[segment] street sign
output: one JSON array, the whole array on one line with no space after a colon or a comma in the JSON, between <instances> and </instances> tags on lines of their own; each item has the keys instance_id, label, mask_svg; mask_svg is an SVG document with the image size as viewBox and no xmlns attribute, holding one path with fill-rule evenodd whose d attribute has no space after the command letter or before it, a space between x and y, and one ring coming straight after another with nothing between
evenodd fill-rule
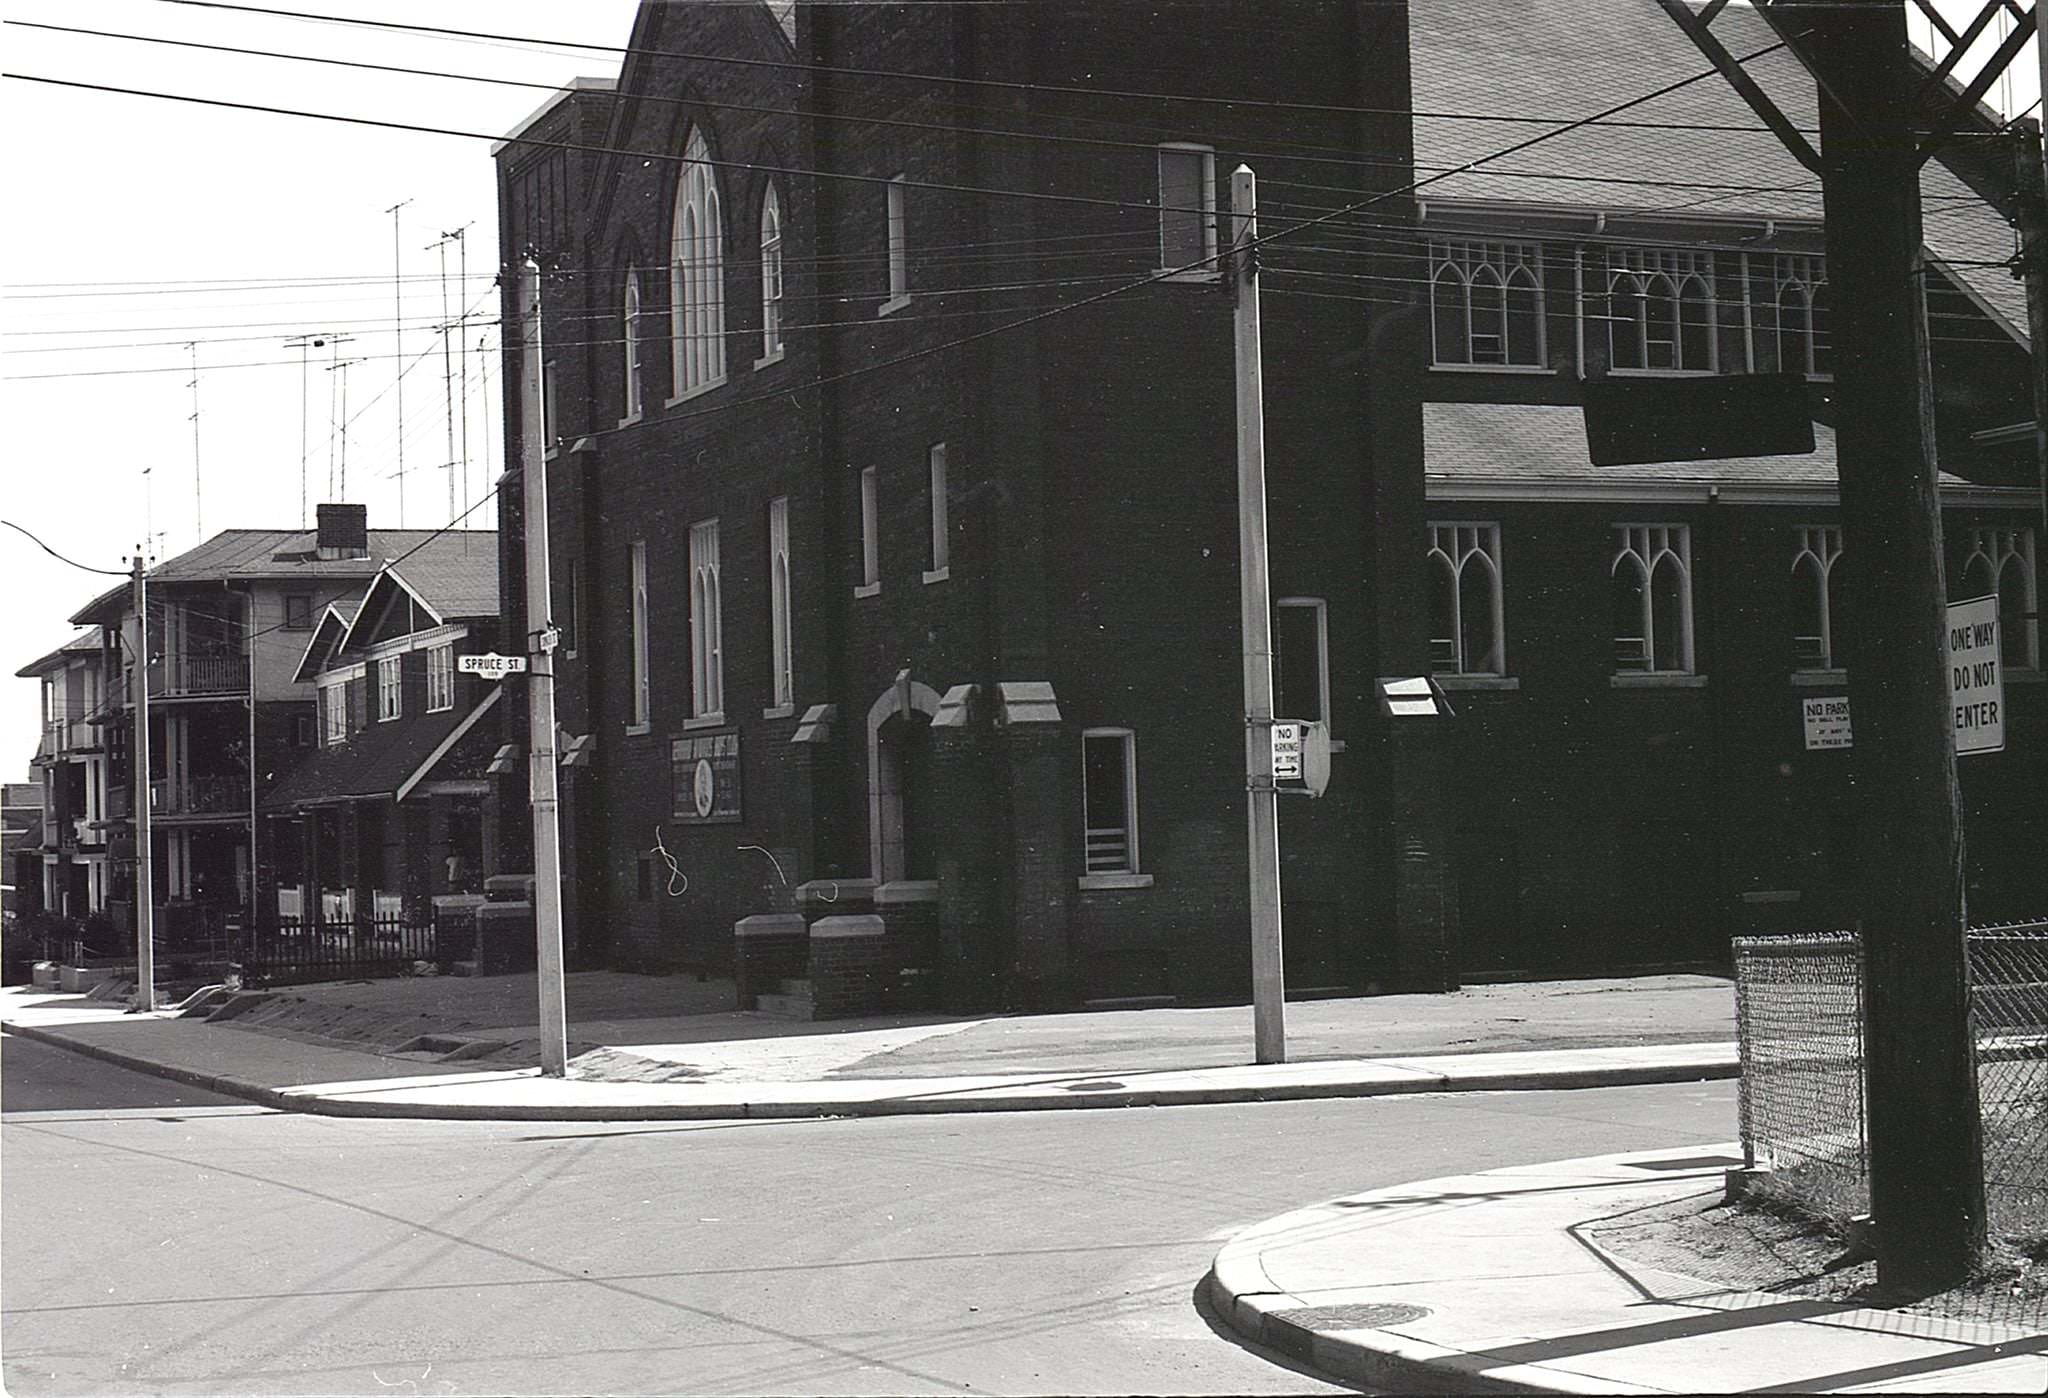
<instances>
[{"instance_id":1,"label":"street sign","mask_svg":"<svg viewBox=\"0 0 2048 1398\"><path fill-rule=\"evenodd\" d=\"M1271 727L1272 768L1275 781L1300 781L1303 774L1303 724L1298 722L1276 721Z\"/></svg>"},{"instance_id":2,"label":"street sign","mask_svg":"<svg viewBox=\"0 0 2048 1398\"><path fill-rule=\"evenodd\" d=\"M1955 749L1958 756L2004 750L2005 713L1997 596L1991 595L1948 604L1949 646L1949 684Z\"/></svg>"},{"instance_id":3,"label":"street sign","mask_svg":"<svg viewBox=\"0 0 2048 1398\"><path fill-rule=\"evenodd\" d=\"M1848 697L1844 696L1822 696L1801 698L1805 750L1850 749L1853 745Z\"/></svg>"},{"instance_id":4,"label":"street sign","mask_svg":"<svg viewBox=\"0 0 2048 1398\"><path fill-rule=\"evenodd\" d=\"M528 658L521 656L509 656L491 653L465 655L458 657L457 667L460 672L476 674L492 680L499 680L510 674L523 673L528 670Z\"/></svg>"}]
</instances>

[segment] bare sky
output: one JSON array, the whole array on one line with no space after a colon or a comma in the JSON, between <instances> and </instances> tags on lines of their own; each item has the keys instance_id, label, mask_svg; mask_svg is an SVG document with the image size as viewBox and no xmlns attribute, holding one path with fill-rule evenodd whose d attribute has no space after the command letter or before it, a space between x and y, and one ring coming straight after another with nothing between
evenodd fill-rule
<instances>
[{"instance_id":1,"label":"bare sky","mask_svg":"<svg viewBox=\"0 0 2048 1398\"><path fill-rule=\"evenodd\" d=\"M504 462L493 399L499 390L492 287L498 261L488 140L419 134L16 81L0 83L6 201L1 419L8 428L0 512L79 562L117 571L149 532L151 555L169 557L224 527L294 527L308 504L344 497L368 505L373 526L437 526L480 497ZM150 0L6 0L6 72L501 135L546 101L546 91L49 32L26 24L59 25L554 85L579 75L616 77L619 55L499 40L442 38ZM0 776L18 778L37 742L37 687L10 672L69 638L65 617L113 581L58 564L11 530L0 536ZM264 0L269 7L621 47L629 37L634 0ZM462 452L463 388L444 394L441 259L427 245L466 228L468 283L449 245L447 317L467 311L467 471L445 469ZM2025 109L2039 89L2031 46L1994 100ZM403 336L394 335L394 204L401 203L396 249L402 260ZM320 333L353 337L302 355L286 341ZM195 498L192 356L197 355L199 487ZM344 377L350 428L336 434ZM1973 14L1978 0L1946 0L1953 12ZM486 506L469 523L495 525Z\"/></svg>"}]
</instances>

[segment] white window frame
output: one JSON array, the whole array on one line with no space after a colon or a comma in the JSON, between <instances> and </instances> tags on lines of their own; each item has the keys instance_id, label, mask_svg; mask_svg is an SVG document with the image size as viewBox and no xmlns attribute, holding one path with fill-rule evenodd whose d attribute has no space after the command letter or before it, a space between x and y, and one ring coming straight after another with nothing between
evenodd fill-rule
<instances>
[{"instance_id":1,"label":"white window frame","mask_svg":"<svg viewBox=\"0 0 2048 1398\"><path fill-rule=\"evenodd\" d=\"M622 319L624 384L622 425L640 420L643 412L641 346L642 290L638 268L627 270L622 299Z\"/></svg>"},{"instance_id":2,"label":"white window frame","mask_svg":"<svg viewBox=\"0 0 2048 1398\"><path fill-rule=\"evenodd\" d=\"M454 686L455 667L453 643L446 643L429 647L426 653L426 713L450 711L454 706Z\"/></svg>"},{"instance_id":3,"label":"white window frame","mask_svg":"<svg viewBox=\"0 0 2048 1398\"><path fill-rule=\"evenodd\" d=\"M1156 149L1157 194L1159 209L1158 247L1160 272L1173 274L1167 280L1210 282L1219 280L1221 273L1217 259L1218 243L1215 149L1211 146L1185 142L1162 142ZM1167 169L1169 161L1191 157L1198 157L1201 200L1202 263L1191 266L1175 259L1181 255L1171 249L1176 216L1185 217L1191 210L1169 204Z\"/></svg>"},{"instance_id":4,"label":"white window frame","mask_svg":"<svg viewBox=\"0 0 2048 1398\"><path fill-rule=\"evenodd\" d=\"M855 590L856 597L875 596L881 588L879 547L879 509L877 468L869 465L859 472L859 501L861 538L862 582Z\"/></svg>"},{"instance_id":5,"label":"white window frame","mask_svg":"<svg viewBox=\"0 0 2048 1398\"><path fill-rule=\"evenodd\" d=\"M908 275L906 175L899 173L890 178L885 187L885 237L888 283L888 297L878 309L877 316L888 315L909 304L911 300Z\"/></svg>"},{"instance_id":6,"label":"white window frame","mask_svg":"<svg viewBox=\"0 0 2048 1398\"><path fill-rule=\"evenodd\" d=\"M928 584L944 581L949 577L950 549L950 535L948 501L948 449L944 442L932 444L928 452L930 491L930 567L923 575L923 581Z\"/></svg>"},{"instance_id":7,"label":"white window frame","mask_svg":"<svg viewBox=\"0 0 2048 1398\"><path fill-rule=\"evenodd\" d=\"M633 541L629 553L632 692L633 712L628 731L639 733L648 731L651 721L650 689L649 685L648 582L647 546L645 541Z\"/></svg>"},{"instance_id":8,"label":"white window frame","mask_svg":"<svg viewBox=\"0 0 2048 1398\"><path fill-rule=\"evenodd\" d=\"M785 715L794 708L792 603L790 566L789 523L789 499L785 496L771 499L768 509L772 688L773 705L768 714Z\"/></svg>"},{"instance_id":9,"label":"white window frame","mask_svg":"<svg viewBox=\"0 0 2048 1398\"><path fill-rule=\"evenodd\" d=\"M1971 526L1964 531L1965 552L1963 564L1957 575L1966 590L1956 600L1983 594L1970 587L1968 580L1972 565L1981 561L1991 575L1991 594L1999 599L1998 611L2003 625L2006 612L2004 590L2008 571L2016 562L2022 590L2019 609L2022 619L2019 663L2009 668L2036 673L2041 667L2039 636L2039 589L2033 530L2029 526ZM2001 646L2009 638L2001 636Z\"/></svg>"},{"instance_id":10,"label":"white window frame","mask_svg":"<svg viewBox=\"0 0 2048 1398\"><path fill-rule=\"evenodd\" d=\"M1699 376L1719 372L1719 319L1714 252L1710 250L1656 247L1610 247L1606 253L1605 299L1610 372L1619 375L1652 376ZM1642 364L1622 365L1617 350L1616 334L1623 320L1620 307L1624 282L1640 297L1643 314L1635 319ZM1672 317L1671 364L1653 364L1648 311L1651 301L1668 303ZM1705 364L1689 363L1685 351L1686 332L1685 309L1695 298L1705 314Z\"/></svg>"},{"instance_id":11,"label":"white window frame","mask_svg":"<svg viewBox=\"0 0 2048 1398\"><path fill-rule=\"evenodd\" d=\"M1642 646L1641 665L1623 665L1617 652L1614 679L1624 684L1631 681L1655 683L1696 676L1696 666L1692 567L1689 525L1674 523L1624 523L1613 526L1617 540L1609 571L1610 586L1619 569L1625 566L1637 569L1642 580L1640 625ZM1681 583L1679 615L1679 665L1670 669L1657 669L1657 650L1655 582L1658 568L1668 561L1677 566Z\"/></svg>"},{"instance_id":12,"label":"white window frame","mask_svg":"<svg viewBox=\"0 0 2048 1398\"><path fill-rule=\"evenodd\" d=\"M346 680L320 684L318 692L322 746L334 746L346 741L348 730Z\"/></svg>"},{"instance_id":13,"label":"white window frame","mask_svg":"<svg viewBox=\"0 0 2048 1398\"><path fill-rule=\"evenodd\" d=\"M783 230L778 191L771 180L763 196L760 224L760 263L762 319L762 352L754 367L759 369L784 357L784 343L782 330L783 272Z\"/></svg>"},{"instance_id":14,"label":"white window frame","mask_svg":"<svg viewBox=\"0 0 2048 1398\"><path fill-rule=\"evenodd\" d=\"M716 518L692 524L689 535L690 592L689 619L691 650L691 719L706 724L723 721L722 601L719 553L719 522Z\"/></svg>"},{"instance_id":15,"label":"white window frame","mask_svg":"<svg viewBox=\"0 0 2048 1398\"><path fill-rule=\"evenodd\" d=\"M1820 626L1818 664L1807 664L1795 656L1794 673L1809 674L1835 673L1841 670L1835 636L1832 597L1832 572L1843 554L1842 531L1840 525L1805 525L1796 529L1797 544L1791 565L1792 576L1798 577L1803 563L1811 562L1818 589L1816 615ZM1795 616L1794 641L1800 639Z\"/></svg>"},{"instance_id":16,"label":"white window frame","mask_svg":"<svg viewBox=\"0 0 2048 1398\"><path fill-rule=\"evenodd\" d=\"M1327 726L1331 724L1329 651L1327 601L1322 597L1289 596L1277 599L1274 604L1276 612L1283 609L1306 610L1313 612L1315 623L1315 650L1318 714L1314 716ZM1312 719L1310 715L1298 713L1284 713L1275 716L1285 719ZM1277 636L1279 628L1276 623L1276 658L1278 653Z\"/></svg>"},{"instance_id":17,"label":"white window frame","mask_svg":"<svg viewBox=\"0 0 2048 1398\"><path fill-rule=\"evenodd\" d=\"M1773 350L1780 372L1800 373L1809 378L1832 379L1832 371L1821 366L1826 340L1815 323L1822 293L1828 282L1825 257L1817 254L1778 253L1773 256L1771 291L1771 331ZM1784 298L1788 292L1795 292L1803 304L1805 325L1803 332L1799 332L1800 362L1792 365L1784 364L1786 331L1783 321Z\"/></svg>"},{"instance_id":18,"label":"white window frame","mask_svg":"<svg viewBox=\"0 0 2048 1398\"><path fill-rule=\"evenodd\" d=\"M1083 832L1083 871L1077 882L1082 890L1106 890L1150 887L1154 877L1142 871L1139 836L1138 776L1134 730L1127 727L1089 727L1082 731L1081 813ZM1124 822L1120 832L1114 827L1090 828L1087 824L1090 791L1088 787L1088 742L1118 739L1122 741ZM1120 867L1112 864L1113 855L1105 857L1090 851L1090 839L1120 833L1124 836Z\"/></svg>"},{"instance_id":19,"label":"white window frame","mask_svg":"<svg viewBox=\"0 0 2048 1398\"><path fill-rule=\"evenodd\" d=\"M1514 242L1479 242L1459 240L1430 244L1432 367L1500 372L1548 372L1547 312L1540 245ZM1473 287L1484 278L1499 289L1502 319L1500 357L1480 359L1477 352ZM1516 291L1533 295L1535 342L1534 358L1513 358ZM1455 299L1452 308L1462 326L1462 343L1451 347L1444 344L1439 304L1448 287Z\"/></svg>"},{"instance_id":20,"label":"white window frame","mask_svg":"<svg viewBox=\"0 0 2048 1398\"><path fill-rule=\"evenodd\" d=\"M1431 580L1432 587L1448 581L1452 633L1447 654L1437 648L1438 637L1431 636L1431 671L1443 676L1463 678L1505 678L1508 674L1504 620L1504 589L1501 550L1501 528L1498 521L1451 521L1429 521L1427 561L1439 571ZM1479 566L1489 575L1494 666L1487 667L1466 655L1463 604L1464 569Z\"/></svg>"},{"instance_id":21,"label":"white window frame","mask_svg":"<svg viewBox=\"0 0 2048 1398\"><path fill-rule=\"evenodd\" d=\"M687 141L672 220L671 289L672 403L722 384L726 378L721 215L716 176L702 127L694 128Z\"/></svg>"},{"instance_id":22,"label":"white window frame","mask_svg":"<svg viewBox=\"0 0 2048 1398\"><path fill-rule=\"evenodd\" d=\"M378 692L378 722L397 721L403 714L402 679L402 655L393 655L375 661Z\"/></svg>"}]
</instances>

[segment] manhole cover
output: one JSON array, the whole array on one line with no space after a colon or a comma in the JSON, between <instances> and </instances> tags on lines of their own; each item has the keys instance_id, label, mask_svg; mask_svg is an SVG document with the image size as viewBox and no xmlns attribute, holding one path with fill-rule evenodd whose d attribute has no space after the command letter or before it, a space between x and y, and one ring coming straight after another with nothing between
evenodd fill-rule
<instances>
[{"instance_id":1,"label":"manhole cover","mask_svg":"<svg viewBox=\"0 0 2048 1398\"><path fill-rule=\"evenodd\" d=\"M1349 1304L1300 1308L1275 1313L1275 1317L1305 1329L1317 1331L1381 1328L1413 1322L1430 1314L1429 1308L1405 1303L1376 1303L1372 1304Z\"/></svg>"}]
</instances>

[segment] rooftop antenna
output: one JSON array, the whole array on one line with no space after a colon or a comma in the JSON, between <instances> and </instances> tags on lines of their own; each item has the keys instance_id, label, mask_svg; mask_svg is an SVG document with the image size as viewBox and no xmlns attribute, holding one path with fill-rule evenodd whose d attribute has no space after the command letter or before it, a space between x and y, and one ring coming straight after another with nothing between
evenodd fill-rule
<instances>
[{"instance_id":1,"label":"rooftop antenna","mask_svg":"<svg viewBox=\"0 0 2048 1398\"><path fill-rule=\"evenodd\" d=\"M406 521L405 498L405 419L403 399L403 380L406 368L403 352L402 267L400 248L400 211L413 201L409 198L386 209L393 221L394 270L393 274L395 359L397 377L395 382L397 435L398 524L403 528Z\"/></svg>"},{"instance_id":2,"label":"rooftop antenna","mask_svg":"<svg viewBox=\"0 0 2048 1398\"><path fill-rule=\"evenodd\" d=\"M336 412L336 395L341 381L335 376L342 364L339 358L339 345L352 341L353 336L329 334L325 341L330 350L330 363L327 367L330 374L330 421L327 495L330 500L339 501L345 499L345 470L342 493L337 493L336 460L337 438L340 434L341 421Z\"/></svg>"},{"instance_id":3,"label":"rooftop antenna","mask_svg":"<svg viewBox=\"0 0 2048 1398\"><path fill-rule=\"evenodd\" d=\"M467 433L468 416L467 344L466 340L467 310L466 231L470 223L444 236L456 239L459 254L457 304L460 312L459 369L457 377L462 393L461 418L461 505L465 514L468 508L469 452ZM455 502L451 498L451 518L455 518Z\"/></svg>"},{"instance_id":4,"label":"rooftop antenna","mask_svg":"<svg viewBox=\"0 0 2048 1398\"><path fill-rule=\"evenodd\" d=\"M427 245L426 250L438 250L440 257L441 321L439 328L442 339L444 370L444 396L447 424L447 447L445 461L449 476L449 505L451 517L455 512L456 490L454 473L456 469L454 415L454 398L451 379L452 363L449 335L452 323L449 316L446 256L446 247L458 234L444 232L435 243Z\"/></svg>"},{"instance_id":5,"label":"rooftop antenna","mask_svg":"<svg viewBox=\"0 0 2048 1398\"><path fill-rule=\"evenodd\" d=\"M192 377L188 384L192 393L192 412L189 419L192 423L193 439L195 525L195 543L204 541L201 482L199 373L195 341L186 344L190 358Z\"/></svg>"},{"instance_id":6,"label":"rooftop antenna","mask_svg":"<svg viewBox=\"0 0 2048 1398\"><path fill-rule=\"evenodd\" d=\"M144 465L141 469L145 495L145 522L144 547L150 551L150 561L154 561L153 508L152 468Z\"/></svg>"},{"instance_id":7,"label":"rooftop antenna","mask_svg":"<svg viewBox=\"0 0 2048 1398\"><path fill-rule=\"evenodd\" d=\"M302 335L285 341L286 348L297 347L301 349L302 388L301 419L301 529L307 528L310 520L308 497L308 352L310 348L326 346L326 339L316 335Z\"/></svg>"}]
</instances>

